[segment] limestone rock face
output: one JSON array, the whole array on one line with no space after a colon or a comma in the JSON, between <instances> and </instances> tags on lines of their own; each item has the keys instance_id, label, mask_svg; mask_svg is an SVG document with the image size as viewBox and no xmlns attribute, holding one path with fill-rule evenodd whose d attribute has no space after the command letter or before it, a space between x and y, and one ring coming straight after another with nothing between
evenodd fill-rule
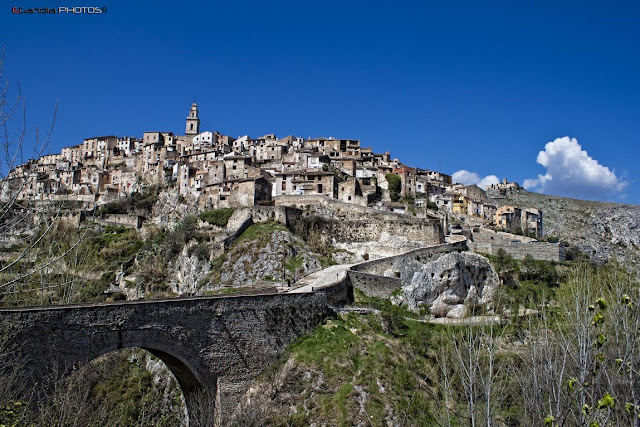
<instances>
[{"instance_id":1,"label":"limestone rock face","mask_svg":"<svg viewBox=\"0 0 640 427\"><path fill-rule=\"evenodd\" d=\"M580 200L535 193L522 190L507 193L507 197L502 196L495 190L490 190L487 195L495 206L512 205L527 207L535 207L543 210L544 218L544 235L557 237L562 241L566 241L588 255L594 262L603 263L612 258L616 258L621 262L637 262L637 249L640 245L640 206L614 203Z\"/></svg>"},{"instance_id":2,"label":"limestone rock face","mask_svg":"<svg viewBox=\"0 0 640 427\"><path fill-rule=\"evenodd\" d=\"M491 302L499 283L499 279L497 274L486 258L476 254L464 252L460 253L454 252L442 256L435 261L425 264L402 284L409 310L415 310L422 306L428 307L431 313L437 317L461 318L466 316L468 307L485 306Z\"/></svg>"}]
</instances>

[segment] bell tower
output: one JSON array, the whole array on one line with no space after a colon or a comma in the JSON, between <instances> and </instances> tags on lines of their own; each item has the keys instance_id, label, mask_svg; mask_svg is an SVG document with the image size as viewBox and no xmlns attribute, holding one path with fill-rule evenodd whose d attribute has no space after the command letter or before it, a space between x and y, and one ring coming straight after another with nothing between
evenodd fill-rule
<instances>
[{"instance_id":1,"label":"bell tower","mask_svg":"<svg viewBox=\"0 0 640 427\"><path fill-rule=\"evenodd\" d=\"M191 136L198 135L200 126L200 120L198 116L198 107L194 99L194 101L190 109L189 115L186 120L186 128L185 135L189 135Z\"/></svg>"}]
</instances>

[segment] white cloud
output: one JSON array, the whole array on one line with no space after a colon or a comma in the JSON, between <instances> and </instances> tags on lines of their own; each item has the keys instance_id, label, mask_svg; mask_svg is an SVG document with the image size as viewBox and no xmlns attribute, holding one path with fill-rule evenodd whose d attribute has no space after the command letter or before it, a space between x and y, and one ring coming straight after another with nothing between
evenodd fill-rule
<instances>
[{"instance_id":1,"label":"white cloud","mask_svg":"<svg viewBox=\"0 0 640 427\"><path fill-rule=\"evenodd\" d=\"M453 173L452 178L453 183L460 183L466 185L476 184L479 187L483 189L490 185L499 183L499 178L495 175L489 175L482 178L476 173L465 170L460 170Z\"/></svg>"},{"instance_id":2,"label":"white cloud","mask_svg":"<svg viewBox=\"0 0 640 427\"><path fill-rule=\"evenodd\" d=\"M624 197L619 193L629 184L611 170L588 155L575 138L562 137L546 144L544 150L539 152L536 162L546 168L546 173L535 178L525 180L523 185L526 190L578 198L610 200L617 196Z\"/></svg>"}]
</instances>

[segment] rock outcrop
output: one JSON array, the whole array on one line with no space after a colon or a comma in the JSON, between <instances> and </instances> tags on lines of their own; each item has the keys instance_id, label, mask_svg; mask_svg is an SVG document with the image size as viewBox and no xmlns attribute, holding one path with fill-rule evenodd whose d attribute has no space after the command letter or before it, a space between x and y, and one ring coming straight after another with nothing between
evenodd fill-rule
<instances>
[{"instance_id":1,"label":"rock outcrop","mask_svg":"<svg viewBox=\"0 0 640 427\"><path fill-rule=\"evenodd\" d=\"M324 267L321 255L313 252L302 240L285 229L278 229L260 238L244 242L234 246L224 255L220 270L219 285L235 287L270 286L282 286L287 284L287 280L291 280L321 269Z\"/></svg>"},{"instance_id":2,"label":"rock outcrop","mask_svg":"<svg viewBox=\"0 0 640 427\"><path fill-rule=\"evenodd\" d=\"M439 317L461 318L466 316L469 308L480 306L487 306L492 300L500 280L497 274L486 258L476 254L464 252L460 253L454 252L442 256L435 261L425 264L402 284L407 305L410 309L415 310L422 306L428 307L432 315Z\"/></svg>"},{"instance_id":3,"label":"rock outcrop","mask_svg":"<svg viewBox=\"0 0 640 427\"><path fill-rule=\"evenodd\" d=\"M625 264L637 266L639 261L638 252L640 245L640 206L615 203L580 200L536 193L521 190L510 192L504 196L495 190L487 191L491 203L497 206L512 205L523 207L534 207L543 210L543 230L544 236L551 236L569 244L587 255L595 262L602 263L614 258Z\"/></svg>"}]
</instances>

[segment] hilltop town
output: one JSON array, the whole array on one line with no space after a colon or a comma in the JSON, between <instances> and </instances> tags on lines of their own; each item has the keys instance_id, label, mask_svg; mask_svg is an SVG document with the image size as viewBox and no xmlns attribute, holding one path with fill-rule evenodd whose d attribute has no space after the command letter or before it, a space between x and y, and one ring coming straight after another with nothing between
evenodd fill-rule
<instances>
[{"instance_id":1,"label":"hilltop town","mask_svg":"<svg viewBox=\"0 0 640 427\"><path fill-rule=\"evenodd\" d=\"M28 388L37 387L62 365L93 367L91 360L114 349L136 348L94 363L126 387L140 377L153 378L145 388L162 404L130 419L170 419L173 425L228 425L227 420L259 420L253 425L285 425L277 420L301 420L305 426L319 420L326 425L364 425L369 413L390 424L430 425L441 402L440 391L422 390L424 379L434 374L434 384L446 384L450 375L461 375L458 330L480 330L493 341L494 324L534 325L525 319L547 315L540 306L571 307L572 272L584 267L604 272L619 266L606 260L623 253L627 265L636 266L637 228L640 212L620 205L580 201L527 192L506 179L485 188L457 183L450 174L413 167L361 146L359 140L265 136L232 138L217 132L201 132L198 106L193 102L183 136L167 132L144 132L142 138L108 136L89 138L56 154L41 156L15 168L0 183L4 215L0 237L1 328L16 335L0 345L0 355L20 341L16 360L32 363L15 377ZM100 414L100 425L118 424L120 402L128 399L143 409L144 405L118 391ZM501 336L506 364L526 348L519 332ZM72 411L78 419L91 420L98 404L55 397L42 405L79 401L82 407ZM51 425L48 412L26 405L14 413L36 420L33 425ZM324 399L342 395L344 411L339 415ZM81 375L78 389L95 390L100 382ZM528 368L515 364L518 381L528 388ZM522 394L518 389L501 407L505 414ZM619 288L606 297L613 302L633 292ZM467 400L461 393L453 396L457 408L465 408ZM405 402L418 401L415 413L407 415ZM446 328L441 325L475 325L479 328ZM139 363L136 372L118 370ZM588 256L603 265L584 263ZM554 353L568 348L561 341ZM453 371L441 369L453 360ZM148 360L145 351L160 357Z\"/></svg>"},{"instance_id":2,"label":"hilltop town","mask_svg":"<svg viewBox=\"0 0 640 427\"><path fill-rule=\"evenodd\" d=\"M87 138L80 144L63 148L60 153L45 155L14 168L3 182L0 197L5 201L10 199L45 202L74 199L89 208L142 191L149 186L171 184L176 186L181 197L195 201L201 209L237 208L271 204L275 198L305 195L319 195L356 205L365 206L384 211L413 215L420 218L439 217L447 228L448 214L453 214L472 225L492 225L505 230L535 237L542 237L542 210L505 206L498 208L489 202L485 190L473 185L454 183L451 176L441 172L408 166L390 156L390 152L374 153L370 147L362 147L359 140L327 138L276 137L273 133L253 139L247 135L237 138L210 131L202 131L198 108L194 101L186 119L184 135L158 131L144 132L142 138L109 136ZM509 191L519 188L518 184L505 181L492 185L490 190Z\"/></svg>"}]
</instances>

